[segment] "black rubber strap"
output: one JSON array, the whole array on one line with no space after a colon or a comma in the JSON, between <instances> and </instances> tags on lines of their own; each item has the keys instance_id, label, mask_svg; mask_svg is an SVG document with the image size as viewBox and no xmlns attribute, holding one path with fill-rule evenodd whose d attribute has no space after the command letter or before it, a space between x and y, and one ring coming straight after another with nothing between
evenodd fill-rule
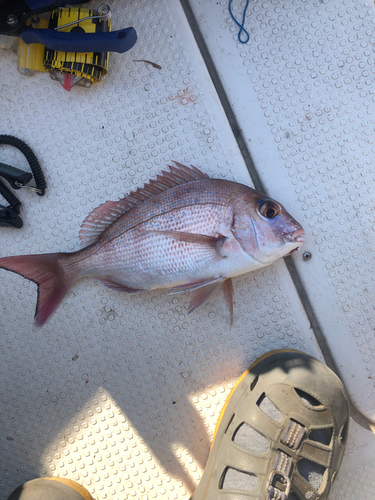
<instances>
[{"instance_id":1,"label":"black rubber strap","mask_svg":"<svg viewBox=\"0 0 375 500\"><path fill-rule=\"evenodd\" d=\"M40 196L44 196L46 188L46 183L45 178L41 169L39 162L34 153L28 145L21 140L13 136L7 135L0 135L0 145L4 144L12 146L16 148L23 153L27 160L29 164L35 179L35 183L38 190L37 193Z\"/></svg>"}]
</instances>

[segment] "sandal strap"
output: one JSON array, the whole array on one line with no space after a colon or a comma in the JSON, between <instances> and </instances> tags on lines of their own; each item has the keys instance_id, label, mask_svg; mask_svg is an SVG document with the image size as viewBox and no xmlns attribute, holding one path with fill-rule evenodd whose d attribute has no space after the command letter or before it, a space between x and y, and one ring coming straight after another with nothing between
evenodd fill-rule
<instances>
[{"instance_id":1,"label":"sandal strap","mask_svg":"<svg viewBox=\"0 0 375 500\"><path fill-rule=\"evenodd\" d=\"M266 500L286 500L289 496L291 485L291 481L290 476L292 468L293 463L291 457L281 451L277 451L275 460L272 472L271 472L266 491L267 495ZM280 489L281 485L283 486L283 490Z\"/></svg>"},{"instance_id":2,"label":"sandal strap","mask_svg":"<svg viewBox=\"0 0 375 500\"><path fill-rule=\"evenodd\" d=\"M306 431L305 427L301 425L297 422L291 419L290 419L285 429L283 434L280 439L281 443L287 446L293 450L297 450L299 447L304 436Z\"/></svg>"},{"instance_id":3,"label":"sandal strap","mask_svg":"<svg viewBox=\"0 0 375 500\"><path fill-rule=\"evenodd\" d=\"M305 441L302 446L300 454L300 458L305 458L322 466L328 469L331 465L332 457L332 449L328 447L317 442L309 441Z\"/></svg>"},{"instance_id":4,"label":"sandal strap","mask_svg":"<svg viewBox=\"0 0 375 500\"><path fill-rule=\"evenodd\" d=\"M317 500L320 498L320 494L312 487L312 485L297 472L295 471L293 475L293 490L296 494L299 493L299 498L305 498L309 500Z\"/></svg>"}]
</instances>

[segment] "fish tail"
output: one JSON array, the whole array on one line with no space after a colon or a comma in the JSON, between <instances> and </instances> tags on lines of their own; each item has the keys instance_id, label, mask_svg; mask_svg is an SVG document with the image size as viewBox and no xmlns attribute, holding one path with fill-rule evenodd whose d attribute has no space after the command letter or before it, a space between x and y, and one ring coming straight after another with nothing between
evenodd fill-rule
<instances>
[{"instance_id":1,"label":"fish tail","mask_svg":"<svg viewBox=\"0 0 375 500\"><path fill-rule=\"evenodd\" d=\"M42 326L53 313L60 303L77 277L67 273L63 265L70 254L52 253L53 254L17 256L0 258L0 267L18 274L34 282L38 285L38 297L35 315L35 322L38 326Z\"/></svg>"}]
</instances>

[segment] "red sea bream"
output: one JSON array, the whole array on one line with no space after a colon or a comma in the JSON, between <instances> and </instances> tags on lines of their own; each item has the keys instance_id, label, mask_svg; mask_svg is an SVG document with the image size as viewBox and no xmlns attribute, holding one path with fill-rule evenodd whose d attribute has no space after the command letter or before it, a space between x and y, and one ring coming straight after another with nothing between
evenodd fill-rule
<instances>
[{"instance_id":1,"label":"red sea bream","mask_svg":"<svg viewBox=\"0 0 375 500\"><path fill-rule=\"evenodd\" d=\"M38 297L35 320L38 325L43 325L55 310L76 280L84 276L95 278L109 288L128 293L148 291L160 288L169 288L172 293L192 290L189 311L193 311L207 300L221 284L233 318L233 290L230 278L268 265L298 249L304 241L303 230L299 223L288 214L282 205L264 194L244 185L222 179L211 179L195 167L188 168L176 162L176 166L170 168L171 172L162 172L156 179L117 202L109 201L95 209L83 223L80 234L81 242L86 246L77 252L9 257L0 258L0 267L17 273L38 284Z\"/></svg>"}]
</instances>

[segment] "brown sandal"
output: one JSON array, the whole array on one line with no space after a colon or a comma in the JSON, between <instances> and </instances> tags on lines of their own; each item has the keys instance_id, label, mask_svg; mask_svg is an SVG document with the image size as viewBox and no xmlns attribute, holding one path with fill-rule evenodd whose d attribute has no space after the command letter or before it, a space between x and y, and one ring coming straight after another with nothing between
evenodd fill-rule
<instances>
[{"instance_id":1,"label":"brown sandal","mask_svg":"<svg viewBox=\"0 0 375 500\"><path fill-rule=\"evenodd\" d=\"M218 421L208 461L200 483L190 500L326 500L333 482L340 467L347 439L349 416L348 400L342 382L325 364L302 352L290 350L278 350L262 356L240 378L225 404Z\"/></svg>"}]
</instances>

